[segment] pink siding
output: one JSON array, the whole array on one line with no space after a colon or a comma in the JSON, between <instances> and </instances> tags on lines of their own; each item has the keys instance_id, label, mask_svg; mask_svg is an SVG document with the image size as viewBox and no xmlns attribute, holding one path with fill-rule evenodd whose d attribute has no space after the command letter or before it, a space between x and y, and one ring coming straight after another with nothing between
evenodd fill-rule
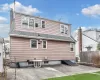
<instances>
[{"instance_id":1,"label":"pink siding","mask_svg":"<svg viewBox=\"0 0 100 80\"><path fill-rule=\"evenodd\" d=\"M36 21L39 25L39 27L34 29L30 28L23 28L25 27L21 25L21 16L23 16L23 15L16 13L15 18L15 26L16 28L15 29L19 31L28 31L26 32L30 31L28 32L33 32L45 34L57 35L66 36L70 36L70 25L68 25L69 29L68 32L69 30L68 34L61 34L60 31L60 25L61 23L49 20L45 19L41 19L36 17L30 17L35 19L35 23ZM45 20L46 22L46 28L41 28L41 20Z\"/></svg>"},{"instance_id":2,"label":"pink siding","mask_svg":"<svg viewBox=\"0 0 100 80\"><path fill-rule=\"evenodd\" d=\"M10 57L13 62L14 57L16 57L17 61L25 61L29 59L29 60L32 59L36 58L37 59L44 59L44 57L48 57L49 60L64 60L75 59L74 54L74 52L70 52L70 43L68 42L54 41L48 40L47 43L47 49L42 49L42 43L40 44L38 44L38 49L34 49L30 48L30 39L26 38L11 37L11 50Z\"/></svg>"}]
</instances>

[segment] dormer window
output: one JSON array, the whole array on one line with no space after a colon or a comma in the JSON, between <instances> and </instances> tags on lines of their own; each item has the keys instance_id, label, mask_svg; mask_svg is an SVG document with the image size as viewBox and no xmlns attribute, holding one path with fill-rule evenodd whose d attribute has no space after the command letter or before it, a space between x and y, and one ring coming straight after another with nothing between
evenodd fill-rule
<instances>
[{"instance_id":1,"label":"dormer window","mask_svg":"<svg viewBox=\"0 0 100 80\"><path fill-rule=\"evenodd\" d=\"M60 28L60 32L63 33L64 33L64 25L61 25Z\"/></svg>"},{"instance_id":2,"label":"dormer window","mask_svg":"<svg viewBox=\"0 0 100 80\"><path fill-rule=\"evenodd\" d=\"M38 27L38 23L35 23L35 27Z\"/></svg>"},{"instance_id":3,"label":"dormer window","mask_svg":"<svg viewBox=\"0 0 100 80\"><path fill-rule=\"evenodd\" d=\"M34 29L34 19L33 18L29 18L29 27L33 27Z\"/></svg>"},{"instance_id":4,"label":"dormer window","mask_svg":"<svg viewBox=\"0 0 100 80\"><path fill-rule=\"evenodd\" d=\"M42 20L41 23L41 27L44 28L45 28L45 21Z\"/></svg>"},{"instance_id":5,"label":"dormer window","mask_svg":"<svg viewBox=\"0 0 100 80\"><path fill-rule=\"evenodd\" d=\"M65 34L68 34L68 26L65 26Z\"/></svg>"},{"instance_id":6,"label":"dormer window","mask_svg":"<svg viewBox=\"0 0 100 80\"><path fill-rule=\"evenodd\" d=\"M66 34L68 34L68 26L66 25L61 24L60 27L60 32Z\"/></svg>"},{"instance_id":7,"label":"dormer window","mask_svg":"<svg viewBox=\"0 0 100 80\"><path fill-rule=\"evenodd\" d=\"M22 19L22 25L24 25L28 26L28 17L23 16Z\"/></svg>"}]
</instances>

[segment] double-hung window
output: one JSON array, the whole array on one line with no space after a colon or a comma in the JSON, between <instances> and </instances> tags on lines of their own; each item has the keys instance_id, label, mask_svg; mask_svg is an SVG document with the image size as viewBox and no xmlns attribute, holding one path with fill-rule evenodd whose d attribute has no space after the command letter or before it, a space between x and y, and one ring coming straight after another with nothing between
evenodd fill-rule
<instances>
[{"instance_id":1,"label":"double-hung window","mask_svg":"<svg viewBox=\"0 0 100 80\"><path fill-rule=\"evenodd\" d=\"M60 32L64 34L68 34L68 26L66 25L61 24L60 27Z\"/></svg>"},{"instance_id":2,"label":"double-hung window","mask_svg":"<svg viewBox=\"0 0 100 80\"><path fill-rule=\"evenodd\" d=\"M43 49L47 49L47 42L48 41L44 40L42 42L42 47Z\"/></svg>"},{"instance_id":3,"label":"double-hung window","mask_svg":"<svg viewBox=\"0 0 100 80\"><path fill-rule=\"evenodd\" d=\"M63 33L64 33L64 25L60 25L60 32Z\"/></svg>"},{"instance_id":4,"label":"double-hung window","mask_svg":"<svg viewBox=\"0 0 100 80\"><path fill-rule=\"evenodd\" d=\"M34 39L29 40L32 42L30 42L31 48L38 48L38 40Z\"/></svg>"},{"instance_id":5,"label":"double-hung window","mask_svg":"<svg viewBox=\"0 0 100 80\"><path fill-rule=\"evenodd\" d=\"M44 28L45 28L45 21L42 20L41 23L41 27Z\"/></svg>"},{"instance_id":6,"label":"double-hung window","mask_svg":"<svg viewBox=\"0 0 100 80\"><path fill-rule=\"evenodd\" d=\"M70 51L74 51L74 43L70 43Z\"/></svg>"},{"instance_id":7,"label":"double-hung window","mask_svg":"<svg viewBox=\"0 0 100 80\"><path fill-rule=\"evenodd\" d=\"M28 26L28 17L22 16L22 25L27 26Z\"/></svg>"},{"instance_id":8,"label":"double-hung window","mask_svg":"<svg viewBox=\"0 0 100 80\"><path fill-rule=\"evenodd\" d=\"M34 28L34 19L33 18L29 18L29 27Z\"/></svg>"}]
</instances>

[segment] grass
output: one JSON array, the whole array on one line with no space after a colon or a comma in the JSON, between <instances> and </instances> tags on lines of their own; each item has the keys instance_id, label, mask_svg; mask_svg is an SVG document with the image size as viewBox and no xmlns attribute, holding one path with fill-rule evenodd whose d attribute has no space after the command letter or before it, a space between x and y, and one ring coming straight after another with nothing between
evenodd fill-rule
<instances>
[{"instance_id":1,"label":"grass","mask_svg":"<svg viewBox=\"0 0 100 80\"><path fill-rule=\"evenodd\" d=\"M54 78L44 79L47 80L100 80L100 75L88 73L84 73L86 74L80 74L69 76L62 77Z\"/></svg>"}]
</instances>

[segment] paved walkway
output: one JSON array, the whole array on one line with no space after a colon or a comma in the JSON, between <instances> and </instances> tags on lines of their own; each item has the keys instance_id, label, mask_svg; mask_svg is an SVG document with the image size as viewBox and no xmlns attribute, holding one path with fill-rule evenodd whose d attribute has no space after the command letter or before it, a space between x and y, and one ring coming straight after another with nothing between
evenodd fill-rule
<instances>
[{"instance_id":1,"label":"paved walkway","mask_svg":"<svg viewBox=\"0 0 100 80\"><path fill-rule=\"evenodd\" d=\"M89 73L93 72L100 71L100 69L98 68L97 68L86 66L81 65L77 66L72 66L62 65L58 65L60 66L55 66L40 68L21 68L16 70L17 71L16 76L17 79L15 80L40 80L53 77L59 77L64 76L77 74L82 73ZM8 71L8 80L14 80L15 77L15 69L10 68L6 71Z\"/></svg>"}]
</instances>

